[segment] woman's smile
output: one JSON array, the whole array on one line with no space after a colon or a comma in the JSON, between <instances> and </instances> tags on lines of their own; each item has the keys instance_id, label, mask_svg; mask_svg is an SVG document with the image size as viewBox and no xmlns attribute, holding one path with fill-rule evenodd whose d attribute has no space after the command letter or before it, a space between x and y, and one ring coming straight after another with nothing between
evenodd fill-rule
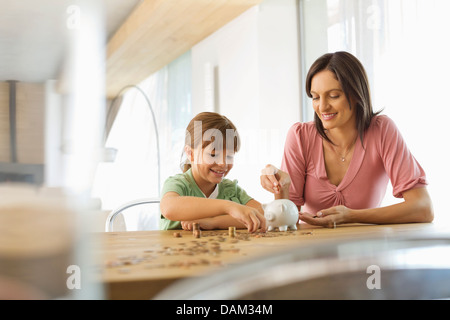
<instances>
[{"instance_id":1,"label":"woman's smile","mask_svg":"<svg viewBox=\"0 0 450 320\"><path fill-rule=\"evenodd\" d=\"M322 120L326 121L333 120L331 119L335 118L338 113L322 113Z\"/></svg>"},{"instance_id":2,"label":"woman's smile","mask_svg":"<svg viewBox=\"0 0 450 320\"><path fill-rule=\"evenodd\" d=\"M343 91L341 85L332 72L327 69L316 74L311 81L311 94L313 102L313 107L318 117L321 119L324 129L329 130L337 128L341 129L346 127L352 130L355 128L356 108L351 108L350 103Z\"/></svg>"}]
</instances>

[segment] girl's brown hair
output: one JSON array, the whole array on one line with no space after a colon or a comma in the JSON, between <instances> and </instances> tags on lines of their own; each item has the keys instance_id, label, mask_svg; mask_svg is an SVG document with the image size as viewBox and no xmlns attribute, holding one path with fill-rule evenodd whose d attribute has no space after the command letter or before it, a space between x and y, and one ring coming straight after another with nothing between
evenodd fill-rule
<instances>
[{"instance_id":1,"label":"girl's brown hair","mask_svg":"<svg viewBox=\"0 0 450 320\"><path fill-rule=\"evenodd\" d=\"M232 149L236 152L238 152L240 147L240 138L236 126L226 117L214 112L203 112L198 114L191 120L186 129L185 146L189 146L192 150L200 146L203 148L214 142L217 146L224 146L228 149ZM181 168L183 172L186 172L191 166L188 158L187 160L181 163ZM223 140L218 142L217 137L221 137Z\"/></svg>"},{"instance_id":2,"label":"girl's brown hair","mask_svg":"<svg viewBox=\"0 0 450 320\"><path fill-rule=\"evenodd\" d=\"M362 143L365 131L369 128L372 118L382 111L374 113L371 100L369 82L366 72L361 62L351 54L347 52L339 51L341 52L329 53L325 54L317 59L310 68L306 78L306 93L311 99L311 86L312 78L318 73L324 70L328 70L334 73L335 77L340 83L343 91L350 105L350 109L356 107L356 126ZM319 117L315 113L314 118L316 128L321 136L330 143L332 143L326 134L321 121ZM350 104L353 98L354 105Z\"/></svg>"}]
</instances>

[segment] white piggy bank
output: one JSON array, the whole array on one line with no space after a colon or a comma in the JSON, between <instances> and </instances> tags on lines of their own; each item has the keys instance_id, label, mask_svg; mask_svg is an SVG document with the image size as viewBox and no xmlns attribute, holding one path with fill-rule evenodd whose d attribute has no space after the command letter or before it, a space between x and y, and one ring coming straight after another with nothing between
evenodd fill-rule
<instances>
[{"instance_id":1,"label":"white piggy bank","mask_svg":"<svg viewBox=\"0 0 450 320\"><path fill-rule=\"evenodd\" d=\"M264 215L266 219L268 227L268 231L272 231L276 226L281 231L286 231L288 227L292 230L297 230L296 224L299 218L297 206L291 201L286 199L278 199L266 204L262 204Z\"/></svg>"}]
</instances>

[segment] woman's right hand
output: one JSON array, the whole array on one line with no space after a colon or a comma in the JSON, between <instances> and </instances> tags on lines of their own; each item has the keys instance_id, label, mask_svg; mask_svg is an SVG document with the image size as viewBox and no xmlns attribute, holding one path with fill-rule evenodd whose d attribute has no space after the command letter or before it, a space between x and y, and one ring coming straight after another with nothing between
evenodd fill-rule
<instances>
[{"instance_id":1,"label":"woman's right hand","mask_svg":"<svg viewBox=\"0 0 450 320\"><path fill-rule=\"evenodd\" d=\"M261 172L260 181L261 179L261 186L266 190L270 192L275 194L279 194L283 191L288 193L290 184L291 184L291 180L289 174L281 170L270 164L268 164Z\"/></svg>"},{"instance_id":2,"label":"woman's right hand","mask_svg":"<svg viewBox=\"0 0 450 320\"><path fill-rule=\"evenodd\" d=\"M249 232L255 232L259 230L262 232L265 232L267 228L266 224L266 220L264 216L260 211L255 208L249 206L243 205L230 201L230 208L229 206L228 214L245 225Z\"/></svg>"}]
</instances>

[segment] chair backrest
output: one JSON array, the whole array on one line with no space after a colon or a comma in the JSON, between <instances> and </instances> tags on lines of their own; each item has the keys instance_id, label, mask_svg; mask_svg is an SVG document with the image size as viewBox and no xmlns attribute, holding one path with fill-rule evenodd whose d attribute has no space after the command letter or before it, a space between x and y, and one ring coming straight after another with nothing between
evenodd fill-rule
<instances>
[{"instance_id":1,"label":"chair backrest","mask_svg":"<svg viewBox=\"0 0 450 320\"><path fill-rule=\"evenodd\" d=\"M118 231L127 231L150 230L157 230L158 226L160 213L159 206L160 200L155 198L143 198L131 201L124 204L111 211L106 219L105 228L105 232Z\"/></svg>"}]
</instances>

